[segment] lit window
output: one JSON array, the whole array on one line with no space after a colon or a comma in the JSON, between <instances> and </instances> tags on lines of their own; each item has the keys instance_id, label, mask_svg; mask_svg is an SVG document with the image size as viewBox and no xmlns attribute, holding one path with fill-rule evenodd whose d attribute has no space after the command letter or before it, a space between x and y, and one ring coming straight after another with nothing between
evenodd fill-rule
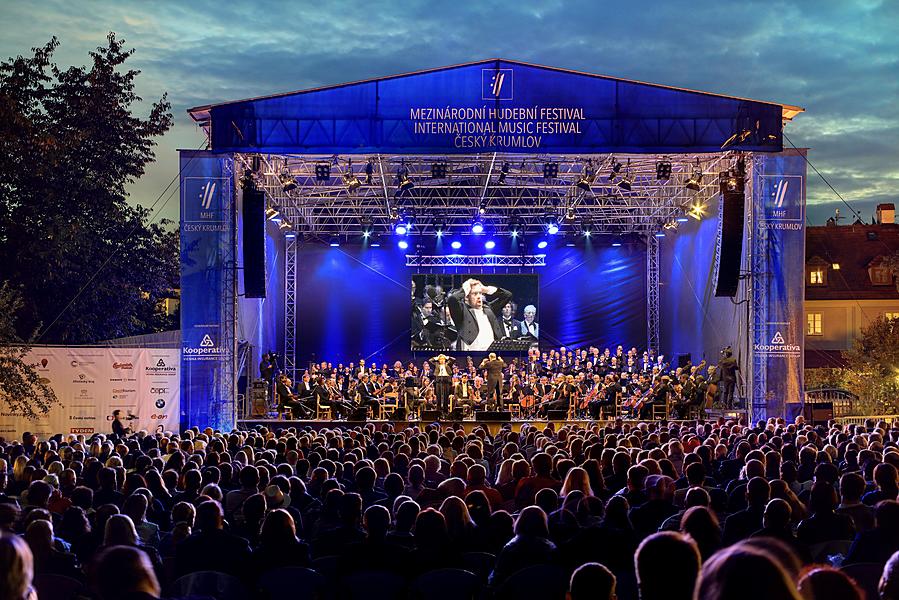
<instances>
[{"instance_id":1,"label":"lit window","mask_svg":"<svg viewBox=\"0 0 899 600\"><path fill-rule=\"evenodd\" d=\"M823 335L822 326L822 313L807 313L807 335Z\"/></svg>"},{"instance_id":2,"label":"lit window","mask_svg":"<svg viewBox=\"0 0 899 600\"><path fill-rule=\"evenodd\" d=\"M887 320L899 320L899 312L885 312L883 317Z\"/></svg>"},{"instance_id":3,"label":"lit window","mask_svg":"<svg viewBox=\"0 0 899 600\"><path fill-rule=\"evenodd\" d=\"M873 285L890 285L893 283L892 278L892 274L888 268L880 267L872 267L869 272L871 280Z\"/></svg>"},{"instance_id":4,"label":"lit window","mask_svg":"<svg viewBox=\"0 0 899 600\"><path fill-rule=\"evenodd\" d=\"M833 263L832 265L832 269L835 270L840 270L840 264L838 263Z\"/></svg>"},{"instance_id":5,"label":"lit window","mask_svg":"<svg viewBox=\"0 0 899 600\"><path fill-rule=\"evenodd\" d=\"M810 276L809 283L812 285L823 285L825 281L824 278L824 272L823 268L816 267L810 270Z\"/></svg>"}]
</instances>

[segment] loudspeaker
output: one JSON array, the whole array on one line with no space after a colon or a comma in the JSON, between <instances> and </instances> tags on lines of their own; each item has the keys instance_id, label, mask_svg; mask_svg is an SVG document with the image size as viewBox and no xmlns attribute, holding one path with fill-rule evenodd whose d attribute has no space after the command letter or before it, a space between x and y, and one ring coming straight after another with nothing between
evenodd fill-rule
<instances>
[{"instance_id":1,"label":"loudspeaker","mask_svg":"<svg viewBox=\"0 0 899 600\"><path fill-rule=\"evenodd\" d=\"M406 407L399 407L389 415L389 420L394 421L406 421Z\"/></svg>"},{"instance_id":2,"label":"loudspeaker","mask_svg":"<svg viewBox=\"0 0 899 600\"><path fill-rule=\"evenodd\" d=\"M243 190L242 230L243 252L243 277L245 297L250 298L265 298L266 294L265 283L265 251L264 247L265 227L265 197L263 191L248 187Z\"/></svg>"},{"instance_id":3,"label":"loudspeaker","mask_svg":"<svg viewBox=\"0 0 899 600\"><path fill-rule=\"evenodd\" d=\"M511 421L511 411L475 411L475 421L492 421L507 422Z\"/></svg>"},{"instance_id":4,"label":"loudspeaker","mask_svg":"<svg viewBox=\"0 0 899 600\"><path fill-rule=\"evenodd\" d=\"M729 172L720 174L719 183L723 206L720 227L721 242L715 288L715 297L732 297L736 295L738 287L742 254L743 235L745 204L745 182L742 173Z\"/></svg>"},{"instance_id":5,"label":"loudspeaker","mask_svg":"<svg viewBox=\"0 0 899 600\"><path fill-rule=\"evenodd\" d=\"M455 422L459 422L463 420L463 408L455 408L447 415L445 420Z\"/></svg>"},{"instance_id":6,"label":"loudspeaker","mask_svg":"<svg viewBox=\"0 0 899 600\"><path fill-rule=\"evenodd\" d=\"M677 361L677 368L683 368L689 363L691 363L691 353L687 353L685 354L679 354Z\"/></svg>"},{"instance_id":7,"label":"loudspeaker","mask_svg":"<svg viewBox=\"0 0 899 600\"><path fill-rule=\"evenodd\" d=\"M364 406L362 407L355 407L348 420L353 421L362 422L367 421L368 413L368 408Z\"/></svg>"},{"instance_id":8,"label":"loudspeaker","mask_svg":"<svg viewBox=\"0 0 899 600\"><path fill-rule=\"evenodd\" d=\"M421 421L424 423L428 423L438 421L440 417L440 410L421 410Z\"/></svg>"},{"instance_id":9,"label":"loudspeaker","mask_svg":"<svg viewBox=\"0 0 899 600\"><path fill-rule=\"evenodd\" d=\"M567 419L567 410L547 410L547 421L563 421Z\"/></svg>"}]
</instances>

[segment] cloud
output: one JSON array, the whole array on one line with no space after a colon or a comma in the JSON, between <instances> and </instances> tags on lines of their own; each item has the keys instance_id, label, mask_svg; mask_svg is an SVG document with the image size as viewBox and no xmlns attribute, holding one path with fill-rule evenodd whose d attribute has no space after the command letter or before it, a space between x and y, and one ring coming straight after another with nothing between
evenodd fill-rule
<instances>
[{"instance_id":1,"label":"cloud","mask_svg":"<svg viewBox=\"0 0 899 600\"><path fill-rule=\"evenodd\" d=\"M39 5L19 3L5 7L4 35L0 37L0 55L23 54L56 33L63 43L56 56L62 64L87 62L87 51L102 43L107 31L116 31L138 50L131 62L143 71L138 90L149 102L168 90L179 126L159 142L159 162L133 190L136 200L149 203L155 196L149 183L166 182L177 173L176 147L195 147L203 140L184 112L188 106L319 86L493 57L505 57L585 71L733 95L802 105L809 109L785 130L796 145L811 148L810 160L849 201L863 203L897 196L899 143L895 107L899 105L899 1L842 2L838 0L722 3L709 0L686 2L635 0L613 9L606 4L586 1L446 2L392 2L341 0L326 3L238 2L209 1L136 3L107 0L81 4L54 0ZM820 203L837 199L821 180L810 173L808 201Z\"/></svg>"}]
</instances>

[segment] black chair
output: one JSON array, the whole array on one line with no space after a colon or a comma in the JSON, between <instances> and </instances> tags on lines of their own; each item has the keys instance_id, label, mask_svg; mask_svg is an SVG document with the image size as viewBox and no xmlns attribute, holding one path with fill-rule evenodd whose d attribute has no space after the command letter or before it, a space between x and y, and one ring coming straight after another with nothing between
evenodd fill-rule
<instances>
[{"instance_id":1,"label":"black chair","mask_svg":"<svg viewBox=\"0 0 899 600\"><path fill-rule=\"evenodd\" d=\"M461 565L463 569L473 573L480 578L482 582L486 582L496 562L496 555L485 552L467 552L462 554L461 559Z\"/></svg>"},{"instance_id":2,"label":"black chair","mask_svg":"<svg viewBox=\"0 0 899 600\"><path fill-rule=\"evenodd\" d=\"M71 600L77 597L83 588L83 584L77 580L66 576L50 574L40 574L34 576L32 583L38 598L50 600Z\"/></svg>"},{"instance_id":3,"label":"black chair","mask_svg":"<svg viewBox=\"0 0 899 600\"><path fill-rule=\"evenodd\" d=\"M285 598L293 598L299 600L314 600L324 597L327 584L326 578L322 575L311 569L299 567L285 567L271 570L261 575L259 579L259 587L267 597L272 599Z\"/></svg>"},{"instance_id":4,"label":"black chair","mask_svg":"<svg viewBox=\"0 0 899 600\"><path fill-rule=\"evenodd\" d=\"M494 598L498 600L519 600L523 598L539 598L543 600L565 600L568 587L568 579L565 572L562 568L551 565L537 565L520 570L513 574L497 588Z\"/></svg>"},{"instance_id":5,"label":"black chair","mask_svg":"<svg viewBox=\"0 0 899 600\"><path fill-rule=\"evenodd\" d=\"M243 600L251 596L241 581L235 577L224 573L213 571L200 571L184 575L173 583L174 595L179 597L196 596L210 596L218 600Z\"/></svg>"},{"instance_id":6,"label":"black chair","mask_svg":"<svg viewBox=\"0 0 899 600\"><path fill-rule=\"evenodd\" d=\"M338 556L334 555L330 556L325 556L312 560L311 568L326 578L331 583L336 583L338 570Z\"/></svg>"},{"instance_id":7,"label":"black chair","mask_svg":"<svg viewBox=\"0 0 899 600\"><path fill-rule=\"evenodd\" d=\"M406 580L398 575L384 571L360 571L342 578L339 585L340 598L347 600L405 600L407 589Z\"/></svg>"},{"instance_id":8,"label":"black chair","mask_svg":"<svg viewBox=\"0 0 899 600\"><path fill-rule=\"evenodd\" d=\"M411 598L422 600L470 600L475 599L482 583L475 574L467 570L450 568L446 568L426 572L415 579L410 586Z\"/></svg>"},{"instance_id":9,"label":"black chair","mask_svg":"<svg viewBox=\"0 0 899 600\"><path fill-rule=\"evenodd\" d=\"M864 592L867 600L879 600L879 595L878 586L883 570L883 566L878 563L856 563L849 565L843 566L840 570L853 579Z\"/></svg>"}]
</instances>

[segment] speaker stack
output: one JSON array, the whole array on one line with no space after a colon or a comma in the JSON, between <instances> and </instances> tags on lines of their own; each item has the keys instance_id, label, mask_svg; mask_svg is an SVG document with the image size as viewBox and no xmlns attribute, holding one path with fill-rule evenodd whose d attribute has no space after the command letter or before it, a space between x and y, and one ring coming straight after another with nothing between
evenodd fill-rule
<instances>
[{"instance_id":1,"label":"speaker stack","mask_svg":"<svg viewBox=\"0 0 899 600\"><path fill-rule=\"evenodd\" d=\"M266 294L265 277L265 196L263 191L259 190L252 184L243 189L242 223L243 251L243 277L245 297L250 298L265 298Z\"/></svg>"},{"instance_id":2,"label":"speaker stack","mask_svg":"<svg viewBox=\"0 0 899 600\"><path fill-rule=\"evenodd\" d=\"M715 295L719 297L732 297L736 295L738 287L742 255L743 231L745 216L745 176L743 164L740 160L733 169L719 175L720 194L723 205L720 235L721 242L715 286Z\"/></svg>"}]
</instances>

